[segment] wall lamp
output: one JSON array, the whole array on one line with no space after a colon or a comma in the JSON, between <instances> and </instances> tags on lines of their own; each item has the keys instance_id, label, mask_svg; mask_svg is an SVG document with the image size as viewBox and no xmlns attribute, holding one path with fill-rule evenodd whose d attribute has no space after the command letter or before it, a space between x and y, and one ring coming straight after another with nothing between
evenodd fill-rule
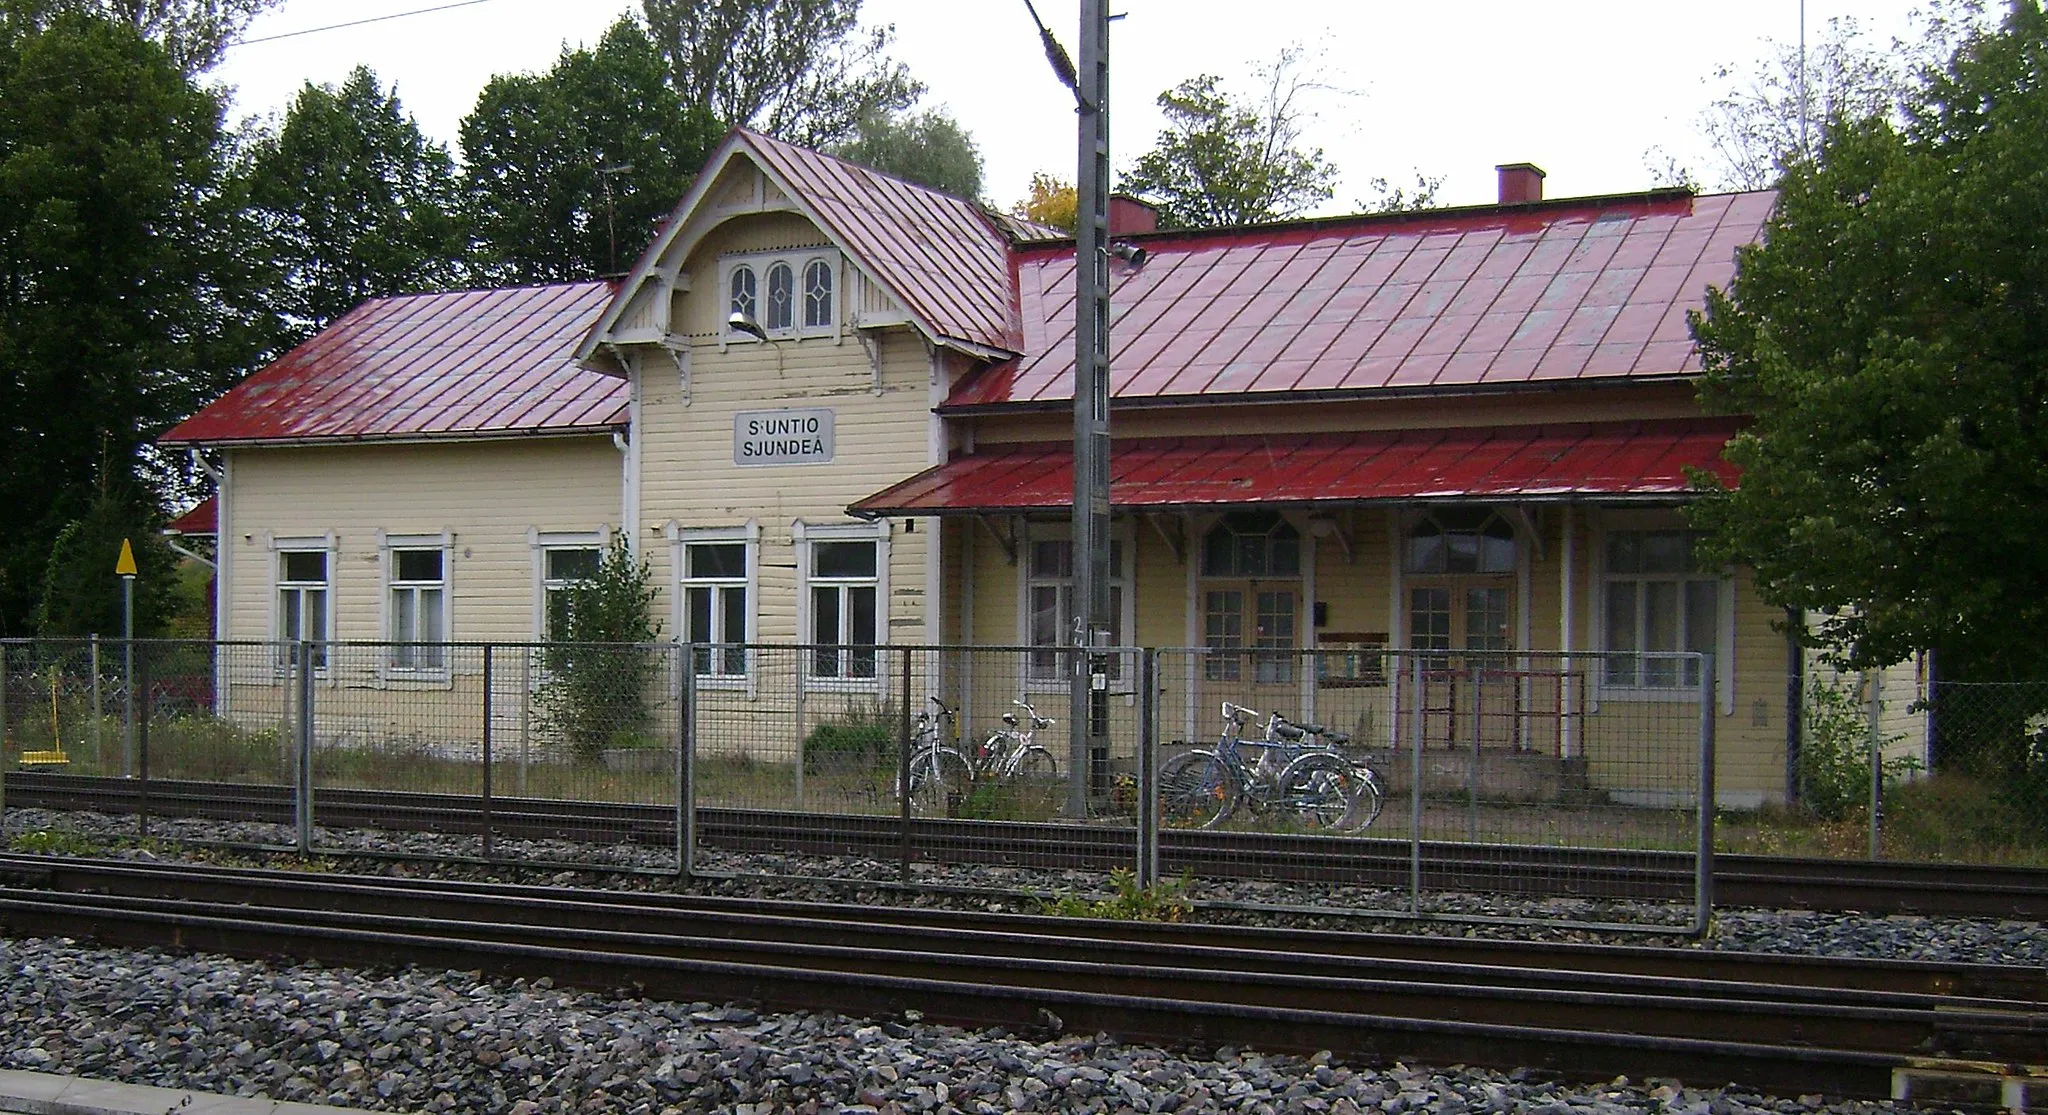
<instances>
[{"instance_id":1,"label":"wall lamp","mask_svg":"<svg viewBox=\"0 0 2048 1115\"><path fill-rule=\"evenodd\" d=\"M1148 257L1148 252L1142 247L1126 241L1119 241L1111 244L1106 250L1109 255L1126 263L1133 268L1141 268Z\"/></svg>"},{"instance_id":2,"label":"wall lamp","mask_svg":"<svg viewBox=\"0 0 2048 1115\"><path fill-rule=\"evenodd\" d=\"M747 334L763 342L769 339L764 329L748 314L742 311L733 311L728 320L728 326L730 330Z\"/></svg>"}]
</instances>

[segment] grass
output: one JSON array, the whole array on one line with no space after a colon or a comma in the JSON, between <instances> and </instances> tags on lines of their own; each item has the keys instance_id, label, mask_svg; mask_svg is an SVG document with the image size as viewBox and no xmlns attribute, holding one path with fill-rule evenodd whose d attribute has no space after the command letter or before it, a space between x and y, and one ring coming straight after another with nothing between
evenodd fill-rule
<instances>
[{"instance_id":1,"label":"grass","mask_svg":"<svg viewBox=\"0 0 2048 1115\"><path fill-rule=\"evenodd\" d=\"M1999 800L1994 786L1970 775L1944 772L1899 785L1884 800L1879 848L1884 858L1913 861L2048 867L2048 843L2027 833L2038 826ZM1825 821L1796 808L1775 807L1749 812L1724 812L1717 825L1717 849L1732 853L1829 858L1866 858L1869 854L1869 814L1867 806L1852 810L1843 821Z\"/></svg>"},{"instance_id":2,"label":"grass","mask_svg":"<svg viewBox=\"0 0 2048 1115\"><path fill-rule=\"evenodd\" d=\"M1192 873L1187 873L1174 880L1163 880L1147 887L1140 887L1135 880L1135 874L1127 869L1115 869L1109 877L1115 893L1107 897L1093 899L1067 892L1040 901L1040 912L1052 916L1110 919L1127 921L1178 922L1185 920L1194 909L1187 896L1193 884Z\"/></svg>"}]
</instances>

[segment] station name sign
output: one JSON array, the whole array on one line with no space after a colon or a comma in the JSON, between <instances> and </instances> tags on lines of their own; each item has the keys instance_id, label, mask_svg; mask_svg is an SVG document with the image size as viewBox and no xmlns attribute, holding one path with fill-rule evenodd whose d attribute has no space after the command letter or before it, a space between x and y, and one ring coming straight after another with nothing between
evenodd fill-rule
<instances>
[{"instance_id":1,"label":"station name sign","mask_svg":"<svg viewBox=\"0 0 2048 1115\"><path fill-rule=\"evenodd\" d=\"M834 411L829 408L806 408L739 412L734 416L733 459L736 466L748 466L830 463L834 455Z\"/></svg>"}]
</instances>

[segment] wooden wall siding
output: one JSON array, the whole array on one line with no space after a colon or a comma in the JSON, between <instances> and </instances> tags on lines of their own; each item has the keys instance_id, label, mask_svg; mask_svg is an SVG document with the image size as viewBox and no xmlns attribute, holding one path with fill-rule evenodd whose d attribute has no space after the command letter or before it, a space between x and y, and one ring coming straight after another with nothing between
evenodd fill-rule
<instances>
[{"instance_id":1,"label":"wooden wall siding","mask_svg":"<svg viewBox=\"0 0 2048 1115\"><path fill-rule=\"evenodd\" d=\"M1288 404L1284 403L1118 408L1113 421L1114 438L1132 438L1329 432L1691 418L1702 414L1690 385L1659 384L1590 390L1437 398L1404 398ZM954 419L979 444L1060 441L1071 439L1071 413L1054 411Z\"/></svg>"},{"instance_id":2,"label":"wooden wall siding","mask_svg":"<svg viewBox=\"0 0 2048 1115\"><path fill-rule=\"evenodd\" d=\"M672 553L661 532L672 521L678 528L738 528L755 521L760 531L757 572L756 638L770 643L798 640L796 523L835 525L855 523L844 512L849 503L928 466L932 365L929 349L907 328L874 331L881 369L879 383L868 351L850 328L841 335L723 343L729 303L717 279L721 255L819 245L824 237L799 216L783 213L736 217L709 233L687 262L692 291L679 296L676 319L688 334L688 393L672 361L651 350L641 350L641 533L662 594L657 606L671 631L676 625ZM740 411L828 407L835 412L834 459L828 464L740 467L732 462L733 421ZM933 522L889 521L888 625L891 642L925 641L925 554ZM843 274L834 312L846 315Z\"/></svg>"},{"instance_id":3,"label":"wooden wall siding","mask_svg":"<svg viewBox=\"0 0 2048 1115\"><path fill-rule=\"evenodd\" d=\"M234 450L228 522L221 523L224 556L231 562L229 624L221 638L272 639L277 559L268 539L334 533L338 547L330 574L334 596L335 638L382 639L384 576L376 532L423 535L452 530L450 637L462 641L526 641L534 638L534 558L528 531L592 532L620 518L621 456L608 438L583 437L460 443Z\"/></svg>"}]
</instances>

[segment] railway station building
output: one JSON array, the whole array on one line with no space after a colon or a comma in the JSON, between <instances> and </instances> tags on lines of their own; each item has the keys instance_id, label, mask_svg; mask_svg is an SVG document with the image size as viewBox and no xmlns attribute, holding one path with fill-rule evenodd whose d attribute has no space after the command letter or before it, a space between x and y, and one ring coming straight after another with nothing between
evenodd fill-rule
<instances>
[{"instance_id":1,"label":"railway station building","mask_svg":"<svg viewBox=\"0 0 2048 1115\"><path fill-rule=\"evenodd\" d=\"M164 444L204 450L219 470L217 628L221 639L381 640L394 644L370 667L326 670L326 685L462 690L461 669L419 644L546 639L552 595L588 571L608 539L621 535L651 564L665 635L702 643L1050 646L1071 640L1072 237L743 129L729 135L643 257L621 281L397 296L367 302L168 433ZM1199 231L1161 231L1141 201L1114 200L1112 277L1113 627L1119 645L1200 648L1163 686L1161 734L1191 740L1211 731L1216 699L1290 710L1395 743L1386 649L1529 658L1490 681L1473 672L1471 702L1491 683L1513 715L1464 717L1448 696L1441 730L1465 744L1598 764L1590 711L1615 706L1698 716L1697 667L1659 654L1712 653L1721 800L1739 806L1784 799L1789 772L1786 616L1755 596L1747 571L1703 562L1682 513L1693 469L1740 483L1719 452L1741 420L1701 412L1687 314L1732 277L1737 250L1763 236L1773 194L1661 191L1546 200L1540 169L1501 166L1498 204ZM871 657L828 652L802 658L803 684L852 694L876 687ZM739 702L760 698L756 656L706 657L702 683ZM1025 657L990 697L1063 691ZM1921 683L1909 665L1886 685L1896 695Z\"/></svg>"}]
</instances>

